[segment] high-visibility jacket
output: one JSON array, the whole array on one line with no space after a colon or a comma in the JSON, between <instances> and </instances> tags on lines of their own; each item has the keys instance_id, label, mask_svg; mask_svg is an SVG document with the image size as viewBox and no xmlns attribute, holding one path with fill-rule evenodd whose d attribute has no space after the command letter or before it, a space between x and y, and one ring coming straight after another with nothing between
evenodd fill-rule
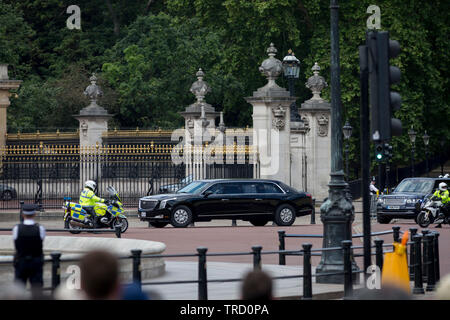
<instances>
[{"instance_id":1,"label":"high-visibility jacket","mask_svg":"<svg viewBox=\"0 0 450 320\"><path fill-rule=\"evenodd\" d=\"M448 202L450 202L449 192L448 190L444 191L438 190L432 195L441 198L442 203L445 204Z\"/></svg>"},{"instance_id":2,"label":"high-visibility jacket","mask_svg":"<svg viewBox=\"0 0 450 320\"><path fill-rule=\"evenodd\" d=\"M93 206L97 203L99 202L103 203L105 200L95 195L95 194L91 189L87 188L85 188L81 193L80 197L79 202L82 206Z\"/></svg>"}]
</instances>

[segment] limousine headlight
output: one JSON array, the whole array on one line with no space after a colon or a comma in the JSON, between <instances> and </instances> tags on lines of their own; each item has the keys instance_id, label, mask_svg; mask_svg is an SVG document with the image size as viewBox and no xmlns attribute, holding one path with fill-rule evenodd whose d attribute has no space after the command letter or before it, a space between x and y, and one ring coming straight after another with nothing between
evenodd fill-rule
<instances>
[{"instance_id":1,"label":"limousine headlight","mask_svg":"<svg viewBox=\"0 0 450 320\"><path fill-rule=\"evenodd\" d=\"M407 199L406 202L408 204L414 204L418 201L420 200L418 199Z\"/></svg>"},{"instance_id":2,"label":"limousine headlight","mask_svg":"<svg viewBox=\"0 0 450 320\"><path fill-rule=\"evenodd\" d=\"M176 198L169 198L171 199L162 200L160 204L159 209L164 209L166 206L168 201L176 200Z\"/></svg>"},{"instance_id":3,"label":"limousine headlight","mask_svg":"<svg viewBox=\"0 0 450 320\"><path fill-rule=\"evenodd\" d=\"M379 198L378 201L379 204L385 204L385 199L383 198Z\"/></svg>"}]
</instances>

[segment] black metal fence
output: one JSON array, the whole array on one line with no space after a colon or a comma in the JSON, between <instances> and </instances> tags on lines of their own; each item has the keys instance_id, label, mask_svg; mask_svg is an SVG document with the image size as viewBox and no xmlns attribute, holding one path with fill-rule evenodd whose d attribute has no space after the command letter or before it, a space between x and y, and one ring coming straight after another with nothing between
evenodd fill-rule
<instances>
[{"instance_id":1,"label":"black metal fence","mask_svg":"<svg viewBox=\"0 0 450 320\"><path fill-rule=\"evenodd\" d=\"M20 209L20 201L37 203L44 209L55 209L61 207L64 197L70 197L77 202L86 180L96 180L98 189L97 194L102 197L107 197L106 189L110 184L117 189L125 207L136 208L140 197L174 190L169 186L174 184L178 187L183 186L183 179L191 174L195 179L202 178L252 178L255 173L255 165L248 156L248 152L243 152L244 156L238 157L240 151L232 151L233 155L225 163L207 162L184 162L182 150L177 151L181 157L181 161L173 161L172 157L173 145L156 146L148 145L129 146L119 145L82 148L78 146L43 145L11 146L1 151L0 176L0 209Z\"/></svg>"},{"instance_id":2,"label":"black metal fence","mask_svg":"<svg viewBox=\"0 0 450 320\"><path fill-rule=\"evenodd\" d=\"M313 278L318 275L312 273L311 257L320 256L323 251L342 251L344 271L340 272L329 273L325 275L342 275L343 279L344 298L352 298L354 291L355 275L366 271L362 270L356 271L352 270L352 258L363 254L354 254L353 250L363 249L363 246L353 246L351 240L344 240L340 247L313 249L311 244L307 243L302 244L302 249L296 250L285 250L284 239L289 238L305 238L322 237L322 235L289 235L280 230L278 234L280 243L278 251L262 251L262 246L252 246L251 251L245 252L209 253L207 247L197 247L197 253L189 254L172 254L142 255L142 250L131 250L131 255L120 257L119 260L132 260L132 281L140 286L154 286L176 284L198 284L198 300L208 300L208 284L212 283L237 282L242 281L242 278L236 278L208 280L207 273L207 257L232 256L239 256L248 255L253 256L253 269L262 269L262 255L279 254L280 265L284 264L286 255L303 256L303 272L295 275L273 277L272 280L285 279L302 279L302 291L298 295L307 300L313 299ZM408 264L411 279L414 279L413 294L422 294L426 291L434 291L437 283L440 279L439 256L439 233L423 229L421 233L417 233L417 228L410 228L410 233L412 240L407 243L409 255ZM198 280L166 281L142 281L141 270L141 263L143 259L167 258L185 258L188 257L198 257ZM58 252L53 252L45 263L52 263L51 286L43 289L54 291L61 282L60 264L62 255ZM382 271L384 258L384 253L392 252L393 243L384 244L382 239L377 239L371 248L376 250L370 254L375 256L376 264ZM392 231L377 232L371 235L379 235L392 233L394 242L400 242L400 227L395 226ZM66 260L63 262L78 262L78 259ZM0 264L10 264L11 262L2 261ZM353 235L357 238L362 235ZM423 288L426 282L426 289Z\"/></svg>"},{"instance_id":3,"label":"black metal fence","mask_svg":"<svg viewBox=\"0 0 450 320\"><path fill-rule=\"evenodd\" d=\"M426 291L434 291L437 283L440 279L439 239L440 233L424 229L419 234L417 228L409 228L409 239L406 252L408 257L408 264L410 280L414 280L413 294L422 294L425 292L423 283L426 282ZM282 230L278 231L279 245L279 265L286 265L286 256L298 256L299 252L286 250L286 238L323 238L323 235L291 234L287 234ZM384 260L383 256L385 252L382 248L393 247L393 244L384 244L384 240L375 238L374 243L376 244L370 247L375 249L375 253L370 253L375 256L376 265L382 270ZM400 234L403 233L398 226L393 226L391 231L386 231L371 233L372 236L384 235L393 233L393 242L400 242ZM350 253L350 256L346 256L344 251L344 266L345 270L351 270L351 263L352 257L360 257L364 255L360 254L354 254ZM364 248L363 246L351 246L350 249L359 249ZM363 234L356 234L351 236L354 238L363 237ZM346 277L347 286L351 286L351 280ZM351 240L341 242L344 250L344 242L351 243ZM325 249L311 250L314 251L324 251ZM313 255L322 256L318 253ZM326 248L333 250L336 248Z\"/></svg>"}]
</instances>

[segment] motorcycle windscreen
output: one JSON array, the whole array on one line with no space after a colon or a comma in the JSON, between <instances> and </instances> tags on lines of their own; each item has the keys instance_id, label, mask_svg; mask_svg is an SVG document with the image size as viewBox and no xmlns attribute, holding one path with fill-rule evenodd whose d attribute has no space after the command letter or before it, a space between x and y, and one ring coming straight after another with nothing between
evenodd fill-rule
<instances>
[{"instance_id":1,"label":"motorcycle windscreen","mask_svg":"<svg viewBox=\"0 0 450 320\"><path fill-rule=\"evenodd\" d=\"M107 189L107 191L109 195L112 199L118 199L116 200L121 201L117 191L116 190L113 186L108 186Z\"/></svg>"},{"instance_id":2,"label":"motorcycle windscreen","mask_svg":"<svg viewBox=\"0 0 450 320\"><path fill-rule=\"evenodd\" d=\"M81 205L77 203L69 203L69 204L71 211L71 217L82 221L84 220L87 214L87 212L83 209Z\"/></svg>"}]
</instances>

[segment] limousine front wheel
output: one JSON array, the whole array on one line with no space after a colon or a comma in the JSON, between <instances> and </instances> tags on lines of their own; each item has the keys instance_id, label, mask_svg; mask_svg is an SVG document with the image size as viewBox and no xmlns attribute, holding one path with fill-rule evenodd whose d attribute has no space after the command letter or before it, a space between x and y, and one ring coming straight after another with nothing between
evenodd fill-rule
<instances>
[{"instance_id":1,"label":"limousine front wheel","mask_svg":"<svg viewBox=\"0 0 450 320\"><path fill-rule=\"evenodd\" d=\"M291 205L287 204L284 204L279 206L276 210L274 219L277 225L282 226L289 226L293 224L296 218L295 210Z\"/></svg>"},{"instance_id":2,"label":"limousine front wheel","mask_svg":"<svg viewBox=\"0 0 450 320\"><path fill-rule=\"evenodd\" d=\"M175 227L186 227L190 224L192 223L192 211L186 206L181 205L175 208L174 209L171 216L171 224Z\"/></svg>"}]
</instances>

